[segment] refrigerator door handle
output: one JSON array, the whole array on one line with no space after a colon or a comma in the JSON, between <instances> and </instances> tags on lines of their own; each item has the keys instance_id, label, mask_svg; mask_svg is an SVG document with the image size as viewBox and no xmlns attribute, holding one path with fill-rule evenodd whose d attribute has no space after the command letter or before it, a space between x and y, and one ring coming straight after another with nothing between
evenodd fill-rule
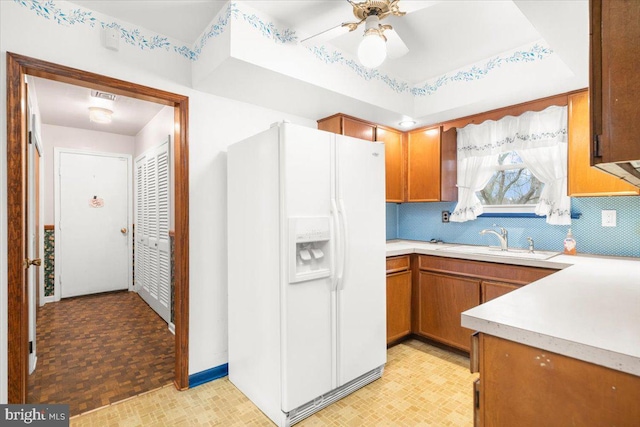
<instances>
[{"instance_id":1,"label":"refrigerator door handle","mask_svg":"<svg viewBox=\"0 0 640 427\"><path fill-rule=\"evenodd\" d=\"M341 239L341 259L340 268L338 273L337 290L344 289L344 280L345 268L348 262L348 250L349 238L347 217L343 199L339 199L339 208L338 212L341 219L342 228Z\"/></svg>"},{"instance_id":2,"label":"refrigerator door handle","mask_svg":"<svg viewBox=\"0 0 640 427\"><path fill-rule=\"evenodd\" d=\"M335 199L331 199L331 212L334 224L335 232L335 236L333 244L334 252L332 259L332 283L331 290L336 292L338 285L339 278L338 273L338 266L341 258L339 254L341 246L341 237L342 237L340 220L338 212L338 207Z\"/></svg>"}]
</instances>

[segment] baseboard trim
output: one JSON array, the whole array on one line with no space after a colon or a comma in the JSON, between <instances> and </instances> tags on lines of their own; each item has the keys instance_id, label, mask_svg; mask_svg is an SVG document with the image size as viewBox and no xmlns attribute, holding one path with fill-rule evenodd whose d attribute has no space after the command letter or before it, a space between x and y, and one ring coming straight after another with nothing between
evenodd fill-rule
<instances>
[{"instance_id":1,"label":"baseboard trim","mask_svg":"<svg viewBox=\"0 0 640 427\"><path fill-rule=\"evenodd\" d=\"M55 302L56 302L56 298L55 295L51 295L53 296L46 296L40 299L40 305L41 307L48 303Z\"/></svg>"},{"instance_id":2,"label":"baseboard trim","mask_svg":"<svg viewBox=\"0 0 640 427\"><path fill-rule=\"evenodd\" d=\"M189 376L189 389L217 379L224 377L228 375L228 365L226 362L225 364L215 367L193 374Z\"/></svg>"}]
</instances>

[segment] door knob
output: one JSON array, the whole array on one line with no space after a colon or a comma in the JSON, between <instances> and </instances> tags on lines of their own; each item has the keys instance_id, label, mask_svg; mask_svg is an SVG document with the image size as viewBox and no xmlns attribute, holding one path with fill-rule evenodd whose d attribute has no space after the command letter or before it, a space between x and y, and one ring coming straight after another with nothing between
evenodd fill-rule
<instances>
[{"instance_id":1,"label":"door knob","mask_svg":"<svg viewBox=\"0 0 640 427\"><path fill-rule=\"evenodd\" d=\"M25 269L32 265L39 266L41 266L42 262L43 261L39 258L33 259L28 259L28 258L24 260L24 265Z\"/></svg>"},{"instance_id":2,"label":"door knob","mask_svg":"<svg viewBox=\"0 0 640 427\"><path fill-rule=\"evenodd\" d=\"M127 229L125 228L121 228L121 230L120 230L122 234L126 234L127 233Z\"/></svg>"}]
</instances>

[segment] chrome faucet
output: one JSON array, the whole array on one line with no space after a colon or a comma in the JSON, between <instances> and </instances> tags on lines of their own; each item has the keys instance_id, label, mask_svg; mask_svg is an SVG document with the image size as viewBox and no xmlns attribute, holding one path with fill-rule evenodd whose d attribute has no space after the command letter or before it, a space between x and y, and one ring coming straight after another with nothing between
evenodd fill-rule
<instances>
[{"instance_id":1,"label":"chrome faucet","mask_svg":"<svg viewBox=\"0 0 640 427\"><path fill-rule=\"evenodd\" d=\"M527 240L529 244L529 253L535 253L534 250L534 241L531 237L527 237Z\"/></svg>"},{"instance_id":2,"label":"chrome faucet","mask_svg":"<svg viewBox=\"0 0 640 427\"><path fill-rule=\"evenodd\" d=\"M478 233L481 235L489 234L493 234L499 239L500 243L501 251L507 251L508 249L508 233L506 229L502 227L500 227L500 233L496 232L495 230L489 229L484 229Z\"/></svg>"}]
</instances>

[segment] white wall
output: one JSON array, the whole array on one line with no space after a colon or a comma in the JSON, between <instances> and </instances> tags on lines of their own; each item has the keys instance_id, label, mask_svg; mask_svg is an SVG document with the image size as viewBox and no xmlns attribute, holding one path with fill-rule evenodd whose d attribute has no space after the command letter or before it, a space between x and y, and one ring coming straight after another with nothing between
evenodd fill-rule
<instances>
[{"instance_id":1,"label":"white wall","mask_svg":"<svg viewBox=\"0 0 640 427\"><path fill-rule=\"evenodd\" d=\"M100 26L78 25L59 25L55 21L37 16L35 12L13 1L0 1L0 99L6 99L6 52L8 51L164 90L189 96L190 226L190 320L189 373L193 374L227 362L226 185L226 149L228 145L267 128L271 123L283 119L311 127L316 127L315 118L304 118L206 94L190 88L190 62L169 49L144 50L121 41L119 53L102 48ZM7 369L6 364L6 312L7 302L6 287L6 186L2 185L0 191L0 316L0 402L6 402ZM6 134L2 132L0 138L0 167L2 182L6 182ZM6 106L4 102L0 104L0 129L6 129ZM66 10L74 7L63 1L55 1L57 6ZM145 29L140 30L146 34L154 34Z\"/></svg>"},{"instance_id":2,"label":"white wall","mask_svg":"<svg viewBox=\"0 0 640 427\"><path fill-rule=\"evenodd\" d=\"M135 152L134 158L148 150L157 146L166 140L167 135L171 135L172 140L174 133L174 108L166 106L155 115L135 137ZM173 141L171 141L171 155L173 159Z\"/></svg>"},{"instance_id":3,"label":"white wall","mask_svg":"<svg viewBox=\"0 0 640 427\"><path fill-rule=\"evenodd\" d=\"M54 224L54 154L54 148L67 148L95 152L112 153L134 155L135 145L135 138L131 136L53 125L42 124L42 138L44 147L45 167L45 182L44 193L45 215L45 224L50 225Z\"/></svg>"}]
</instances>

